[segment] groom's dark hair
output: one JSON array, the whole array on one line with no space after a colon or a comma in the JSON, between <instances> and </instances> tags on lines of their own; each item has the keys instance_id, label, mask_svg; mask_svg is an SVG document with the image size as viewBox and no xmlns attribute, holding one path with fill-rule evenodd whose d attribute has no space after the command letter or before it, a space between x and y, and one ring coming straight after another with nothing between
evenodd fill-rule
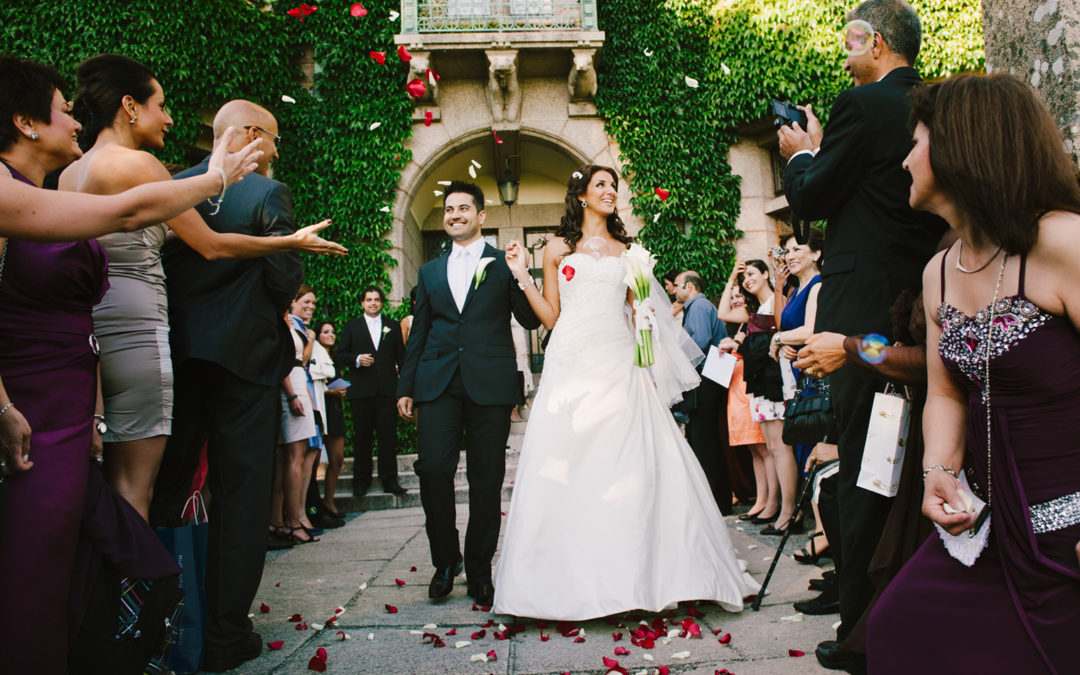
<instances>
[{"instance_id":1,"label":"groom's dark hair","mask_svg":"<svg viewBox=\"0 0 1080 675\"><path fill-rule=\"evenodd\" d=\"M485 210L485 200L483 191L478 185L462 181L452 181L445 191L443 197L443 204L445 208L447 197L454 193L464 193L469 194L472 198L477 212Z\"/></svg>"}]
</instances>

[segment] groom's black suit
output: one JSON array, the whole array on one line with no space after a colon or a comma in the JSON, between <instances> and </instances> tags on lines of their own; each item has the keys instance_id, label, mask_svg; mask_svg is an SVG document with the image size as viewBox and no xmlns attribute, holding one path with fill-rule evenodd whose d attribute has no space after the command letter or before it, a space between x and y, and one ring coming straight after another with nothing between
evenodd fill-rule
<instances>
[{"instance_id":1,"label":"groom's black suit","mask_svg":"<svg viewBox=\"0 0 1080 675\"><path fill-rule=\"evenodd\" d=\"M398 396L413 398L418 427L419 457L414 466L418 475L433 563L440 570L453 566L461 555L455 513L454 482L464 430L465 438L470 514L465 541L465 569L470 583L491 581L491 562L496 548L501 522L501 491L505 470L505 448L510 426L510 409L520 398L513 341L510 328L511 313L528 330L540 324L506 264L504 253L486 245L482 257L493 257L479 286L472 280L462 309L459 313L447 279L448 252L419 269L416 306L397 389Z\"/></svg>"}]
</instances>

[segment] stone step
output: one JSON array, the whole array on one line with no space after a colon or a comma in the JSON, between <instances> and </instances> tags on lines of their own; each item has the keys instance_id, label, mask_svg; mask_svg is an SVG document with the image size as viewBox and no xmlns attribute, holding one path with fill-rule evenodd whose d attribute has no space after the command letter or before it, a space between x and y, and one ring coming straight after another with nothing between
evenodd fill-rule
<instances>
[{"instance_id":1,"label":"stone step","mask_svg":"<svg viewBox=\"0 0 1080 675\"><path fill-rule=\"evenodd\" d=\"M397 463L399 473L408 472L413 470L413 465L417 458L416 454L397 455ZM518 449L511 446L506 455L506 462L508 467L512 466L516 467L516 464L519 453ZM344 460L344 465L341 473L344 477L346 474L351 475L354 458L348 455ZM458 465L459 469L464 469L466 465L466 453L461 450ZM373 465L377 464L377 458L373 458Z\"/></svg>"},{"instance_id":2,"label":"stone step","mask_svg":"<svg viewBox=\"0 0 1080 675\"><path fill-rule=\"evenodd\" d=\"M347 463L338 479L337 490L352 493L353 483L351 463ZM419 488L419 477L410 469L408 470L399 470L398 475L399 484L406 488ZM512 462L508 457L504 479L504 485L514 480L517 466L516 458ZM460 486L467 485L467 475L465 466L459 466L454 479L455 484ZM380 487L377 476L372 476L372 483L375 488ZM319 474L319 481L320 485L324 482L322 474Z\"/></svg>"},{"instance_id":3,"label":"stone step","mask_svg":"<svg viewBox=\"0 0 1080 675\"><path fill-rule=\"evenodd\" d=\"M335 496L335 503L340 512L345 513L361 511L384 510L414 507L421 506L420 496L418 488L410 488L407 494L400 496L383 492L379 489L370 492L359 498L353 496L350 492L339 490ZM455 487L455 502L459 504L468 503L468 488L466 484ZM512 493L513 485L504 485L501 498L504 502L509 501Z\"/></svg>"}]
</instances>

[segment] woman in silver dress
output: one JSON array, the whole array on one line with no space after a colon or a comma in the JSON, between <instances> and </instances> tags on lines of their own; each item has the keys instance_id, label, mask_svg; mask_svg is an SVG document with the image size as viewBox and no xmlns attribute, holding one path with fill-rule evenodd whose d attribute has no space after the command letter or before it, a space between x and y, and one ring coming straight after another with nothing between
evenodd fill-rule
<instances>
[{"instance_id":1,"label":"woman in silver dress","mask_svg":"<svg viewBox=\"0 0 1080 675\"><path fill-rule=\"evenodd\" d=\"M109 482L146 518L154 482L171 427L173 377L168 335L168 307L161 253L168 229L207 258L255 257L291 249L322 253L345 251L315 234L329 222L301 229L290 237L257 237L213 232L193 209L172 219L136 232L105 235L99 239L110 257L109 290L94 312L95 331L101 345L101 384L104 398L106 474ZM86 60L79 68L75 115L83 124L81 141L93 146L62 174L59 189L100 194L114 194L140 184L171 179L164 165L146 150L160 149L172 124L161 87L148 68L125 56L106 54ZM263 140L263 164L277 157L276 138ZM268 133L251 128L248 134Z\"/></svg>"}]
</instances>

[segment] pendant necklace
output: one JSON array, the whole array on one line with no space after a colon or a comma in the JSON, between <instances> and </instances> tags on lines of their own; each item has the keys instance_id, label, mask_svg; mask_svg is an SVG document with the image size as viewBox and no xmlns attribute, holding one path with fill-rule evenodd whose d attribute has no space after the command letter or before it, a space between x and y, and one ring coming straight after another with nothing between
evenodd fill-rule
<instances>
[{"instance_id":1,"label":"pendant necklace","mask_svg":"<svg viewBox=\"0 0 1080 675\"><path fill-rule=\"evenodd\" d=\"M976 269L972 270L967 268L961 263L962 249L962 240L959 240L958 253L954 268L964 274L974 274L982 271L988 267L990 263L994 260L1001 251L1003 247L999 246L992 256L982 265Z\"/></svg>"}]
</instances>

